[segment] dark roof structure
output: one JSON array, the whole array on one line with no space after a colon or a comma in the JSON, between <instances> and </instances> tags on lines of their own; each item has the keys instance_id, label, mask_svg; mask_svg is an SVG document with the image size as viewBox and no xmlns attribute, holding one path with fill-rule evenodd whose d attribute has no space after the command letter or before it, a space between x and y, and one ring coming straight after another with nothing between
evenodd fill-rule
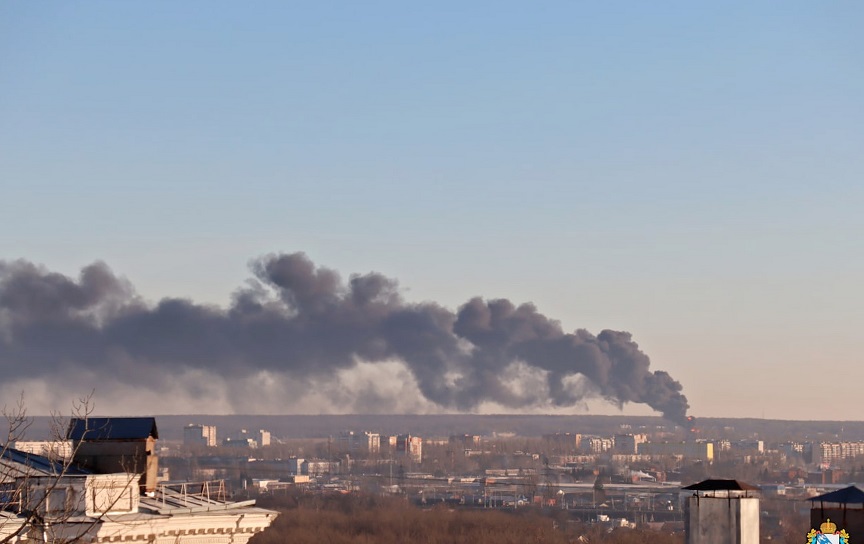
<instances>
[{"instance_id":1,"label":"dark roof structure","mask_svg":"<svg viewBox=\"0 0 864 544\"><path fill-rule=\"evenodd\" d=\"M709 479L681 488L684 490L694 491L694 496L701 497L708 497L729 499L736 498L751 498L751 491L758 491L759 488L746 483L731 479Z\"/></svg>"},{"instance_id":2,"label":"dark roof structure","mask_svg":"<svg viewBox=\"0 0 864 544\"><path fill-rule=\"evenodd\" d=\"M0 458L15 463L19 464L44 473L54 475L81 475L92 474L89 471L77 468L71 465L64 465L64 463L39 455L10 448L4 448L0 445Z\"/></svg>"},{"instance_id":3,"label":"dark roof structure","mask_svg":"<svg viewBox=\"0 0 864 544\"><path fill-rule=\"evenodd\" d=\"M699 491L754 491L759 489L759 488L746 483L731 479L710 479L682 488L686 490Z\"/></svg>"},{"instance_id":4,"label":"dark roof structure","mask_svg":"<svg viewBox=\"0 0 864 544\"><path fill-rule=\"evenodd\" d=\"M91 417L87 418L73 418L70 422L66 437L67 439L88 441L101 440L144 440L150 437L158 439L158 432L154 417Z\"/></svg>"},{"instance_id":5,"label":"dark roof structure","mask_svg":"<svg viewBox=\"0 0 864 544\"><path fill-rule=\"evenodd\" d=\"M848 487L808 499L812 502L823 502L845 504L864 504L864 491L853 485Z\"/></svg>"}]
</instances>

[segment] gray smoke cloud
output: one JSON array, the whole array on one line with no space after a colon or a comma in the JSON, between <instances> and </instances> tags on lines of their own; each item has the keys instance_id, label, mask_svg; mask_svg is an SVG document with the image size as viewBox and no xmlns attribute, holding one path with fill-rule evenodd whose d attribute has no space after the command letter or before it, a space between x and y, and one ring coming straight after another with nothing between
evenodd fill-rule
<instances>
[{"instance_id":1,"label":"gray smoke cloud","mask_svg":"<svg viewBox=\"0 0 864 544\"><path fill-rule=\"evenodd\" d=\"M263 372L299 383L325 383L334 373L370 363L383 365L396 360L404 363L423 397L443 409L470 411L487 402L511 409L545 406L570 407L597 396L615 404L643 403L686 428L687 401L680 384L665 372L650 370L650 361L627 332L604 330L595 336L583 329L568 333L530 304L514 305L510 300L473 298L455 312L431 302L409 303L402 298L397 281L376 273L353 275L345 282L335 271L315 265L304 253L267 255L251 262L252 280L236 292L228 308L198 304L185 299L165 298L154 305L143 302L130 283L99 262L84 267L77 279L55 273L23 260L0 263L0 363L6 380L38 379L53 375L73 379L76 374L109 377L113 382L151 390L167 386L179 373L220 376L230 384ZM378 391L370 397L377 403L387 403ZM190 389L189 394L204 398L207 392ZM357 403L367 407L369 398Z\"/></svg>"}]
</instances>

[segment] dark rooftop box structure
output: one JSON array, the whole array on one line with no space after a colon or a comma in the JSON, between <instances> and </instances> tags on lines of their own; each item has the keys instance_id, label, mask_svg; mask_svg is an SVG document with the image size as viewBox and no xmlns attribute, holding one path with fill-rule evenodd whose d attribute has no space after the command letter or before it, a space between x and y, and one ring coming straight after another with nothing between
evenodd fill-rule
<instances>
[{"instance_id":1,"label":"dark rooftop box structure","mask_svg":"<svg viewBox=\"0 0 864 544\"><path fill-rule=\"evenodd\" d=\"M708 479L682 488L685 490L690 490L698 492L718 494L718 492L739 492L731 495L750 496L750 491L759 491L758 487L746 483L731 479Z\"/></svg>"},{"instance_id":2,"label":"dark rooftop box structure","mask_svg":"<svg viewBox=\"0 0 864 544\"><path fill-rule=\"evenodd\" d=\"M158 432L154 418L150 417L88 417L86 418L73 418L70 422L66 437L73 442L73 462L80 467L98 473L109 473L126 472L143 474L140 481L142 492L151 493L156 489L158 469L158 459L155 453L155 443L158 438Z\"/></svg>"},{"instance_id":3,"label":"dark rooftop box structure","mask_svg":"<svg viewBox=\"0 0 864 544\"><path fill-rule=\"evenodd\" d=\"M823 522L830 518L831 522L835 524L838 529L845 529L857 541L860 535L864 535L864 491L854 486L844 488L811 498L811 511L810 515L811 527L818 529Z\"/></svg>"}]
</instances>

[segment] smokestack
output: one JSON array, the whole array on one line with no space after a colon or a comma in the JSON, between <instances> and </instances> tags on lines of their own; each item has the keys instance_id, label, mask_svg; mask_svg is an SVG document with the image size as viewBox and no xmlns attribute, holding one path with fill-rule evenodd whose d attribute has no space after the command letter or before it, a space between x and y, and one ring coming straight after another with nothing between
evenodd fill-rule
<instances>
[{"instance_id":1,"label":"smokestack","mask_svg":"<svg viewBox=\"0 0 864 544\"><path fill-rule=\"evenodd\" d=\"M680 384L664 371L651 370L650 361L627 332L606 330L594 335L583 329L565 333L558 322L543 315L531 304L515 304L509 300L472 298L454 312L432 302L412 303L403 300L396 281L376 273L349 276L347 283L335 271L315 265L304 253L266 255L250 264L254 277L236 293L228 308L197 304L185 299L166 298L151 306L142 302L129 282L116 276L104 263L90 264L74 280L25 261L0 262L0 360L7 380L75 375L79 369L137 387L159 389L158 375L175 377L182 372L198 372L224 377L228 386L261 373L293 381L332 379L333 373L365 363L403 362L426 399L443 409L471 411L488 402L513 410L536 407L569 407L591 398L600 398L622 407L626 403L644 403L685 428L688 405ZM386 412L387 399L376 392L375 402Z\"/></svg>"}]
</instances>

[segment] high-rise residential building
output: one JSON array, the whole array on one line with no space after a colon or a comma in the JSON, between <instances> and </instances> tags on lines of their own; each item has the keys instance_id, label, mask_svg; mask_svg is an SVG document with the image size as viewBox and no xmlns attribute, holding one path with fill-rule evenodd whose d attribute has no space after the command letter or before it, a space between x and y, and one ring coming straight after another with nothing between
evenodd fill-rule
<instances>
[{"instance_id":1,"label":"high-rise residential building","mask_svg":"<svg viewBox=\"0 0 864 544\"><path fill-rule=\"evenodd\" d=\"M632 455L637 453L639 444L647 442L647 436L644 434L616 434L614 437L614 450L618 452Z\"/></svg>"},{"instance_id":2,"label":"high-rise residential building","mask_svg":"<svg viewBox=\"0 0 864 544\"><path fill-rule=\"evenodd\" d=\"M221 442L223 446L255 449L259 447L268 446L271 444L271 432L261 429L254 433L250 432L246 429L241 429Z\"/></svg>"},{"instance_id":3,"label":"high-rise residential building","mask_svg":"<svg viewBox=\"0 0 864 544\"><path fill-rule=\"evenodd\" d=\"M789 456L796 456L801 457L804 462L809 463L813 462L813 455L814 447L812 442L787 442L779 445L777 450Z\"/></svg>"},{"instance_id":4,"label":"high-rise residential building","mask_svg":"<svg viewBox=\"0 0 864 544\"><path fill-rule=\"evenodd\" d=\"M365 431L361 432L346 431L339 434L337 438L337 447L339 452L375 454L380 452L381 442L380 434Z\"/></svg>"},{"instance_id":5,"label":"high-rise residential building","mask_svg":"<svg viewBox=\"0 0 864 544\"><path fill-rule=\"evenodd\" d=\"M417 436L407 435L399 435L396 437L395 452L398 455L404 455L416 462L422 462L422 438Z\"/></svg>"},{"instance_id":6,"label":"high-rise residential building","mask_svg":"<svg viewBox=\"0 0 864 544\"><path fill-rule=\"evenodd\" d=\"M577 433L559 433L547 434L542 436L543 440L548 443L553 450L558 453L570 453L581 450L582 442L582 435Z\"/></svg>"},{"instance_id":7,"label":"high-rise residential building","mask_svg":"<svg viewBox=\"0 0 864 544\"><path fill-rule=\"evenodd\" d=\"M287 460L288 466L288 472L295 475L303 474L303 466L306 461L307 460L303 458L292 457Z\"/></svg>"},{"instance_id":8,"label":"high-rise residential building","mask_svg":"<svg viewBox=\"0 0 864 544\"><path fill-rule=\"evenodd\" d=\"M582 449L588 453L595 454L605 453L611 451L612 451L614 443L613 439L608 437L589 437L581 439Z\"/></svg>"},{"instance_id":9,"label":"high-rise residential building","mask_svg":"<svg viewBox=\"0 0 864 544\"><path fill-rule=\"evenodd\" d=\"M216 431L216 426L211 425L189 424L184 429L184 445L194 445L212 447L217 446Z\"/></svg>"},{"instance_id":10,"label":"high-rise residential building","mask_svg":"<svg viewBox=\"0 0 864 544\"><path fill-rule=\"evenodd\" d=\"M742 439L736 441L733 445L736 449L740 450L749 451L754 451L758 453L764 453L764 443L762 440L754 439Z\"/></svg>"}]
</instances>

